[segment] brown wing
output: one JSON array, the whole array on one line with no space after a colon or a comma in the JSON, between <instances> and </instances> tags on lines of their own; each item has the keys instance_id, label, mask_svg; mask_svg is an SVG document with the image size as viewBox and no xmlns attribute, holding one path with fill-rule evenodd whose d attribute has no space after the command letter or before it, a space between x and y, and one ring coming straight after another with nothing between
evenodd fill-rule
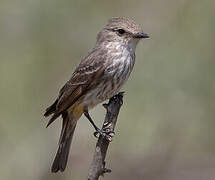
<instances>
[{"instance_id":1,"label":"brown wing","mask_svg":"<svg viewBox=\"0 0 215 180\"><path fill-rule=\"evenodd\" d=\"M53 113L54 113L47 126L50 124L59 116L66 110L70 107L82 96L89 90L93 83L95 86L95 83L94 78L99 79L104 72L105 53L104 50L94 48L90 53L89 53L87 57L83 59L76 69L69 81L65 84L61 90L60 90L58 98L53 105L48 108L46 114L45 112L45 116L47 116Z\"/></svg>"},{"instance_id":2,"label":"brown wing","mask_svg":"<svg viewBox=\"0 0 215 180\"><path fill-rule=\"evenodd\" d=\"M60 91L59 96L59 100L57 106L58 111L62 112L63 111L67 109L74 104L77 100L79 98L88 91L88 90L95 78L101 75L104 71L104 52L98 49L94 49L85 59L83 59L75 71L70 79Z\"/></svg>"}]
</instances>

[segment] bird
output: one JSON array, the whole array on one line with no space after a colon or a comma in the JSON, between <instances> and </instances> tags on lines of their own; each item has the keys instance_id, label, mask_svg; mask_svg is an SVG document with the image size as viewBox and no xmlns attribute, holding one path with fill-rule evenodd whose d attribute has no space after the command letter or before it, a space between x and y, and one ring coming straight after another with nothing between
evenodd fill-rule
<instances>
[{"instance_id":1,"label":"bird","mask_svg":"<svg viewBox=\"0 0 215 180\"><path fill-rule=\"evenodd\" d=\"M84 57L76 68L71 77L60 90L56 99L52 105L47 108L44 114L45 117L52 115L47 125L47 127L59 117L62 116L62 127L60 136L58 149L53 163L51 168L51 172L55 173L59 171L63 172L65 169L67 164L71 143L78 119L84 114L96 130L94 135L98 133L104 135L104 132L96 126L89 113L89 110L106 100L117 94L129 77L135 64L135 52L138 42L142 39L149 38L148 34L144 33L140 25L130 18L120 17L110 18L102 30L98 33L95 45L85 58Z\"/></svg>"}]
</instances>

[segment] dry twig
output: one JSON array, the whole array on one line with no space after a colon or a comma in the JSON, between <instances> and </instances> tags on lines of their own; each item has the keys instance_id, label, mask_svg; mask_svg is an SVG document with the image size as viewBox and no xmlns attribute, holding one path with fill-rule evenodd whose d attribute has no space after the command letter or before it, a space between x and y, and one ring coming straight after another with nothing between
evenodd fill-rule
<instances>
[{"instance_id":1,"label":"dry twig","mask_svg":"<svg viewBox=\"0 0 215 180\"><path fill-rule=\"evenodd\" d=\"M116 126L117 119L121 106L123 103L123 92L120 92L109 100L108 104L104 104L104 106L107 111L104 123L103 122L103 127L102 129L108 130L110 133L108 137L108 138L101 135L99 137L97 142L95 151L92 163L91 164L88 174L88 180L98 180L99 178L99 176L103 176L105 172L106 173L110 173L112 171L111 170L106 168L105 165L105 159L107 151L110 141L111 141L114 134L115 124Z\"/></svg>"}]
</instances>

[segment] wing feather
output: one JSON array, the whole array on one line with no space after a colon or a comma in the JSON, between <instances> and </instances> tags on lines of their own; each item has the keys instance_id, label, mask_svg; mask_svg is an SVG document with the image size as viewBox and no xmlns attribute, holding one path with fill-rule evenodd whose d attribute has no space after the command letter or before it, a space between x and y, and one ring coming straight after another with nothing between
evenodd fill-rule
<instances>
[{"instance_id":1,"label":"wing feather","mask_svg":"<svg viewBox=\"0 0 215 180\"><path fill-rule=\"evenodd\" d=\"M103 75L105 72L105 64L107 59L108 59L107 55L107 51L103 48L103 49L96 47L82 60L74 72L72 76L68 82L62 87L60 91L57 99L54 104L49 107L46 111L44 115L47 116L53 114L47 125L47 127L64 112L69 108L75 103L82 97L90 90L96 87L103 79Z\"/></svg>"},{"instance_id":2,"label":"wing feather","mask_svg":"<svg viewBox=\"0 0 215 180\"><path fill-rule=\"evenodd\" d=\"M105 69L104 68L104 64L105 52L100 49L101 50L95 49L85 58L84 58L76 69L69 81L66 83L60 91L58 99L58 102L56 106L56 113L60 113L64 111L70 107L82 96L93 86L91 85L95 85L94 79L99 79L99 76L101 76Z\"/></svg>"}]
</instances>

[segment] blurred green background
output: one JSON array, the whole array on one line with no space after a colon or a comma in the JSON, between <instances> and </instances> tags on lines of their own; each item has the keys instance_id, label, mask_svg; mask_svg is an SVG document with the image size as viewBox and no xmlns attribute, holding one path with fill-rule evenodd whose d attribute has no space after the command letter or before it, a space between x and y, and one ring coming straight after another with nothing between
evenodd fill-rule
<instances>
[{"instance_id":1,"label":"blurred green background","mask_svg":"<svg viewBox=\"0 0 215 180\"><path fill-rule=\"evenodd\" d=\"M89 167L93 156L96 140L93 136L94 129L83 116L80 120L74 138L67 168L64 173L50 174L50 167L56 152L61 125L61 120L56 121L49 129L45 128L48 119L43 118L44 109L53 102L60 88L70 77L75 67L94 45L97 34L110 17L130 17L142 25L144 31L152 38L142 41L137 48L136 54L137 58L135 67L131 77L123 89L126 93L124 99L124 104L121 110L114 140L110 145L107 158L107 166L114 171L102 179L122 180L210 180L215 179L215 84L215 0L159 0L120 0L116 1L84 0L75 1L71 0L21 0L17 1L1 0L0 5L0 142L0 179L5 180L77 180L86 179ZM100 104L91 113L97 124L101 125L103 121L105 110Z\"/></svg>"}]
</instances>

